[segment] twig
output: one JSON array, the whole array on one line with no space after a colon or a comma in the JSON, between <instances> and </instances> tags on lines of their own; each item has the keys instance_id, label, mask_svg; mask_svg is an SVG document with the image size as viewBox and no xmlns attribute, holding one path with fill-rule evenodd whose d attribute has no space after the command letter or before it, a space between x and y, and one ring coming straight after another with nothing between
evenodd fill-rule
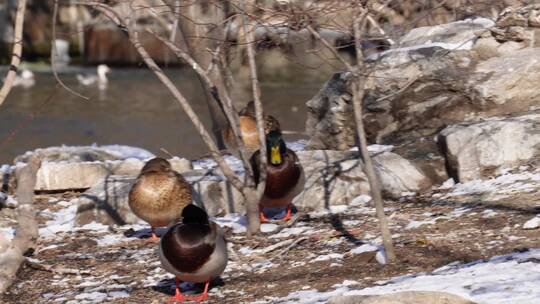
<instances>
[{"instance_id":1,"label":"twig","mask_svg":"<svg viewBox=\"0 0 540 304\"><path fill-rule=\"evenodd\" d=\"M0 90L0 105L2 105L11 90L14 81L16 77L19 64L21 60L23 39L22 35L23 31L24 18L26 5L26 0L18 0L17 11L15 21L14 35L12 56L11 60L11 64L8 71L1 89Z\"/></svg>"},{"instance_id":2,"label":"twig","mask_svg":"<svg viewBox=\"0 0 540 304\"><path fill-rule=\"evenodd\" d=\"M63 274L78 275L91 275L91 271L87 270L81 270L66 268L54 268L53 266L49 265L40 264L29 260L27 258L26 263L27 265L32 268L38 270L51 272L56 274L60 274L65 275Z\"/></svg>"},{"instance_id":3,"label":"twig","mask_svg":"<svg viewBox=\"0 0 540 304\"><path fill-rule=\"evenodd\" d=\"M374 20L372 16L368 15L367 18L371 25L378 30L381 35L387 37L387 35L386 33L378 23L376 20ZM389 42L390 45L394 45L395 43L395 41L389 37L385 39Z\"/></svg>"},{"instance_id":4,"label":"twig","mask_svg":"<svg viewBox=\"0 0 540 304\"><path fill-rule=\"evenodd\" d=\"M240 158L249 176L254 176L250 165L248 161L247 155L244 143L241 137L238 114L234 110L233 104L231 98L226 92L222 92L223 98L221 98L220 93L216 86L210 78L208 72L203 69L188 53L158 34L151 30L146 30L163 43L179 58L184 60L198 74L200 78L208 88L215 99L220 103L224 100L225 104L223 110L234 134L235 140L240 152Z\"/></svg>"},{"instance_id":5,"label":"twig","mask_svg":"<svg viewBox=\"0 0 540 304\"><path fill-rule=\"evenodd\" d=\"M337 52L337 50L328 42L315 30L309 25L308 24L307 28L310 33L318 40L329 50L330 50L335 57L336 58L347 68L347 70L354 73L356 71L355 70L351 64Z\"/></svg>"},{"instance_id":6,"label":"twig","mask_svg":"<svg viewBox=\"0 0 540 304\"><path fill-rule=\"evenodd\" d=\"M288 239L283 241L282 241L267 247L262 250L261 253L266 254L278 249L285 246L289 245L294 242L294 239Z\"/></svg>"},{"instance_id":7,"label":"twig","mask_svg":"<svg viewBox=\"0 0 540 304\"><path fill-rule=\"evenodd\" d=\"M398 90L387 95L381 97L376 100L378 102L383 101L390 98L400 94L403 92L413 84L421 77L422 77L422 73L416 75L406 82L406 83L403 87Z\"/></svg>"},{"instance_id":8,"label":"twig","mask_svg":"<svg viewBox=\"0 0 540 304\"><path fill-rule=\"evenodd\" d=\"M58 11L58 0L55 0L54 2L52 22L52 32L51 55L51 68L54 76L57 82L67 91L74 95L86 100L89 100L89 98L81 94L76 92L70 88L66 85L64 83L59 77L55 66L56 64L57 53L56 46L56 23Z\"/></svg>"},{"instance_id":9,"label":"twig","mask_svg":"<svg viewBox=\"0 0 540 304\"><path fill-rule=\"evenodd\" d=\"M306 236L297 239L288 246L276 254L272 259L274 259L282 257L287 254L293 248L302 242L307 240L310 239Z\"/></svg>"},{"instance_id":10,"label":"twig","mask_svg":"<svg viewBox=\"0 0 540 304\"><path fill-rule=\"evenodd\" d=\"M173 155L168 151L164 148L162 146L159 150L161 151L169 157L172 158L175 156Z\"/></svg>"}]
</instances>

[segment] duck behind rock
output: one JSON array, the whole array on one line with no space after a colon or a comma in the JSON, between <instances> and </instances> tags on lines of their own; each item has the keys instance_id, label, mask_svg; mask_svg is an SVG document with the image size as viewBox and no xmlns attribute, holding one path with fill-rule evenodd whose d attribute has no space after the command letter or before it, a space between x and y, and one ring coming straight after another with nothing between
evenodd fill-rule
<instances>
[{"instance_id":1,"label":"duck behind rock","mask_svg":"<svg viewBox=\"0 0 540 304\"><path fill-rule=\"evenodd\" d=\"M240 129L244 143L249 155L250 155L260 148L259 138L258 133L255 112L255 106L253 101L251 101L238 113L239 119ZM270 115L264 115L264 122L265 134L267 134L271 131L280 131L280 126L279 121L274 117ZM224 138L227 148L232 152L237 153L238 148L231 128L229 127L224 132Z\"/></svg>"},{"instance_id":2,"label":"duck behind rock","mask_svg":"<svg viewBox=\"0 0 540 304\"><path fill-rule=\"evenodd\" d=\"M204 210L192 204L185 207L182 213L183 221L170 227L161 239L159 249L159 254L162 266L165 270L175 275L176 281L176 291L174 296L170 301L204 301L208 299L208 289L210 281L222 274L227 264L228 259L226 243L221 230L215 223L209 221L207 213ZM205 283L205 288L203 293L198 296L190 297L183 295L180 290L179 285L181 281L197 283Z\"/></svg>"},{"instance_id":3,"label":"duck behind rock","mask_svg":"<svg viewBox=\"0 0 540 304\"><path fill-rule=\"evenodd\" d=\"M292 212L292 199L302 191L305 183L304 171L295 152L287 148L280 131L270 131L266 138L267 152L267 176L265 189L259 205L261 222L268 221L264 213L264 208L270 208L287 207L287 212L283 220L290 220ZM256 182L258 185L260 174L259 170L260 158L260 149L252 155L250 160Z\"/></svg>"},{"instance_id":4,"label":"duck behind rock","mask_svg":"<svg viewBox=\"0 0 540 304\"><path fill-rule=\"evenodd\" d=\"M169 162L162 158L154 158L147 162L143 167L129 193L129 205L134 214L150 224L152 231L152 240L157 241L158 239L155 233L155 227L164 227L174 222L180 218L184 208L192 203L192 189L188 182L177 172L173 170Z\"/></svg>"}]
</instances>

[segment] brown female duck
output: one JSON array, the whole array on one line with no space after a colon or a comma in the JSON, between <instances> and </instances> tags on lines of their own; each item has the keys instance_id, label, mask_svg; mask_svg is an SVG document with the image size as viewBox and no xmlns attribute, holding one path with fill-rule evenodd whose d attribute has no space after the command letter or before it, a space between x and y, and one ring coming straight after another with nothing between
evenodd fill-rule
<instances>
[{"instance_id":1,"label":"brown female duck","mask_svg":"<svg viewBox=\"0 0 540 304\"><path fill-rule=\"evenodd\" d=\"M239 119L240 129L244 143L249 155L259 149L260 145L255 115L255 106L253 101L251 101L238 113ZM277 119L270 115L264 115L265 130L265 134L268 134L271 130L280 131L280 125ZM224 132L224 138L227 148L232 152L236 152L238 148L237 147L232 130L229 126Z\"/></svg>"},{"instance_id":2,"label":"brown female duck","mask_svg":"<svg viewBox=\"0 0 540 304\"><path fill-rule=\"evenodd\" d=\"M175 295L171 300L172 302L193 301L204 301L208 299L208 287L211 280L221 275L227 264L228 259L226 243L221 230L215 223L209 221L207 213L204 210L192 204L185 207L182 213L182 222L170 227L160 240L159 253L162 267L167 271L175 275L176 279L176 290ZM203 293L195 297L189 297L182 294L179 287L181 281L197 283L205 283L205 288Z\"/></svg>"},{"instance_id":3,"label":"brown female duck","mask_svg":"<svg viewBox=\"0 0 540 304\"><path fill-rule=\"evenodd\" d=\"M192 203L192 191L191 187L183 177L177 172L173 170L169 162L162 158L154 158L147 162L143 167L129 193L129 205L134 214L150 224L152 231L152 240L156 241L158 239L155 233L155 227L164 227L179 219L182 213L183 208Z\"/></svg>"},{"instance_id":4,"label":"brown female duck","mask_svg":"<svg viewBox=\"0 0 540 304\"><path fill-rule=\"evenodd\" d=\"M295 152L287 148L280 131L270 131L266 138L267 152L267 175L264 193L259 203L260 213L260 218L262 222L268 221L263 211L264 208L287 207L287 212L283 220L290 220L292 211L292 199L302 191L305 182L303 169ZM260 149L251 156L251 165L254 172L255 182L259 183L259 177Z\"/></svg>"}]
</instances>

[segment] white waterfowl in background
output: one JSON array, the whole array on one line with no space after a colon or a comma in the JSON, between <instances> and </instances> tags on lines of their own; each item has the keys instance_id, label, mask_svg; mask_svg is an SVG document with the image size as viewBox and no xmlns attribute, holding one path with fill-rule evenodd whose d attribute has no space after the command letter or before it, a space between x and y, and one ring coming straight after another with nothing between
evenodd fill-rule
<instances>
[{"instance_id":1,"label":"white waterfowl in background","mask_svg":"<svg viewBox=\"0 0 540 304\"><path fill-rule=\"evenodd\" d=\"M97 83L99 89L104 89L107 87L108 81L106 74L110 73L112 71L111 70L108 66L104 64L100 64L97 68L97 74L78 74L76 79L80 82L79 83L85 86L88 86L93 85Z\"/></svg>"},{"instance_id":2,"label":"white waterfowl in background","mask_svg":"<svg viewBox=\"0 0 540 304\"><path fill-rule=\"evenodd\" d=\"M35 85L35 79L34 74L31 70L23 69L20 75L17 74L13 82L13 87L18 87L29 88Z\"/></svg>"}]
</instances>

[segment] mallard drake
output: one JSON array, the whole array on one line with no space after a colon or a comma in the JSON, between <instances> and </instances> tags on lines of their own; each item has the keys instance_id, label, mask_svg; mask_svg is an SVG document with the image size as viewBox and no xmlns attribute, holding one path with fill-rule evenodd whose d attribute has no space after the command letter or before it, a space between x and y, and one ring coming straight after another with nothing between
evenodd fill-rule
<instances>
[{"instance_id":1,"label":"mallard drake","mask_svg":"<svg viewBox=\"0 0 540 304\"><path fill-rule=\"evenodd\" d=\"M144 165L129 193L129 205L134 214L150 224L152 231L152 240L157 241L158 239L155 233L155 227L164 227L179 219L184 208L192 202L192 189L188 182L177 172L173 170L169 162L162 158L153 158Z\"/></svg>"},{"instance_id":2,"label":"mallard drake","mask_svg":"<svg viewBox=\"0 0 540 304\"><path fill-rule=\"evenodd\" d=\"M161 239L159 249L159 255L162 266L165 270L175 275L176 287L176 292L171 301L204 301L208 299L208 289L210 281L222 274L226 267L228 259L227 248L223 234L220 228L213 222L209 221L207 213L204 210L192 204L185 207L182 213L182 222L174 225L170 227ZM179 287L181 281L197 283L205 283L204 292L198 296L194 297L183 296Z\"/></svg>"},{"instance_id":3,"label":"mallard drake","mask_svg":"<svg viewBox=\"0 0 540 304\"><path fill-rule=\"evenodd\" d=\"M264 193L259 204L261 222L268 221L263 211L264 208L287 207L287 212L283 220L290 220L292 212L292 199L302 191L305 182L303 169L295 152L287 148L280 131L270 131L266 138L267 152L267 175ZM260 157L260 149L253 154L250 160L254 175L255 181L258 185L260 173L259 171Z\"/></svg>"},{"instance_id":4,"label":"mallard drake","mask_svg":"<svg viewBox=\"0 0 540 304\"><path fill-rule=\"evenodd\" d=\"M251 154L260 148L255 112L255 105L253 101L250 101L244 108L239 111L239 119L240 129L245 146L249 154ZM224 138L227 148L232 152L237 152L238 148L231 128L230 127L224 130ZM280 131L280 125L277 119L270 115L264 115L265 125L265 134L267 134L271 131Z\"/></svg>"}]
</instances>

